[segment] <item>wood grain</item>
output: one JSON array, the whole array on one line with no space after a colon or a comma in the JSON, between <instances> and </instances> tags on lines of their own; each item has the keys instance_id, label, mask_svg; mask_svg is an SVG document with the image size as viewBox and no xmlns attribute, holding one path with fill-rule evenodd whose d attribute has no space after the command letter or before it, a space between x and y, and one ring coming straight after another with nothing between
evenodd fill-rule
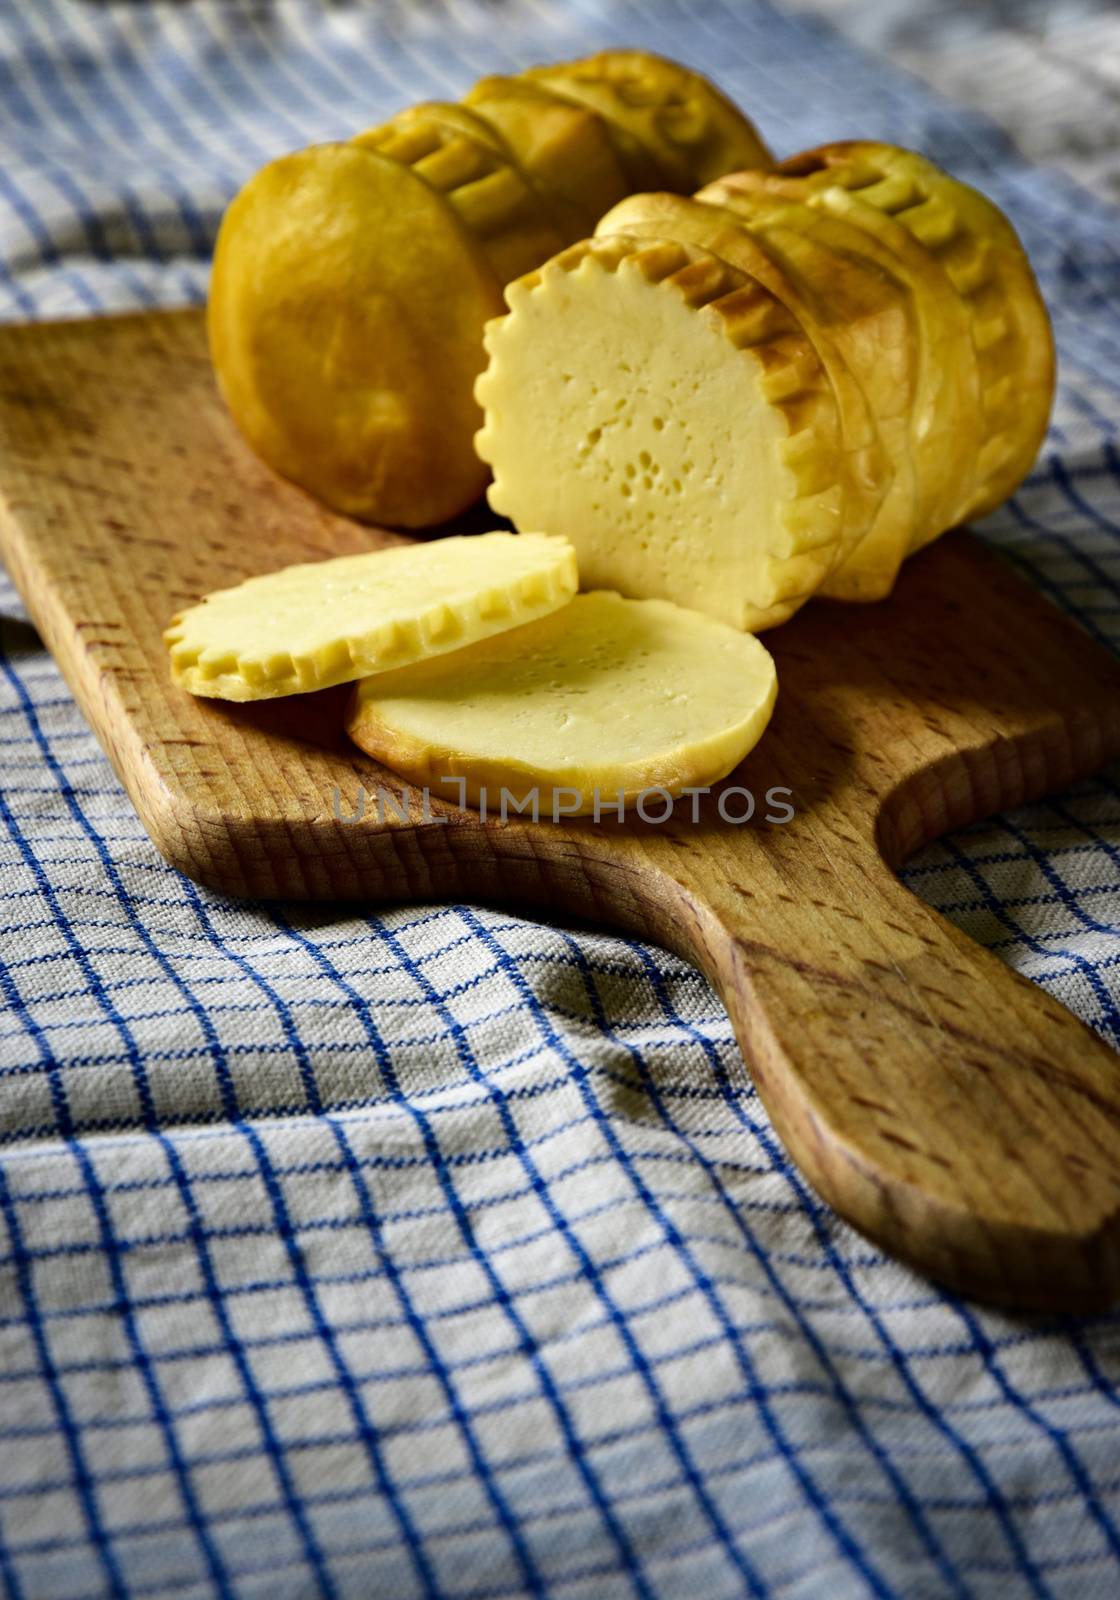
<instances>
[{"instance_id":1,"label":"wood grain","mask_svg":"<svg viewBox=\"0 0 1120 1600\"><path fill-rule=\"evenodd\" d=\"M817 603L771 637L782 686L769 734L729 785L792 790L796 817L784 825L727 825L711 800L665 824L486 822L435 801L431 822L375 817L349 823L360 790L401 785L347 745L338 728L344 690L251 708L197 702L170 686L160 634L167 615L204 592L258 571L397 538L332 516L269 474L236 439L212 388L200 316L190 313L5 329L0 334L0 534L5 558L29 608L160 850L191 877L235 895L394 900L470 897L572 913L649 936L699 963L725 999L751 1072L781 1139L819 1193L877 1243L952 1286L1002 1304L1081 1310L1120 1299L1120 1058L1044 992L1019 978L900 886L893 869L921 844L947 829L1069 784L1120 753L1120 666L967 535L953 535L912 561L891 600L865 609Z\"/></svg>"}]
</instances>

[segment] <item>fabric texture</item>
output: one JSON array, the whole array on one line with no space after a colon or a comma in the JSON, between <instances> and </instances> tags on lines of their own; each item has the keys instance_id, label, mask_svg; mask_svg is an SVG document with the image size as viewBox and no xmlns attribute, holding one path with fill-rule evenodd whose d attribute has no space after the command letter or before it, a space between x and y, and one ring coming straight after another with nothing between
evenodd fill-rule
<instances>
[{"instance_id":1,"label":"fabric texture","mask_svg":"<svg viewBox=\"0 0 1120 1600\"><path fill-rule=\"evenodd\" d=\"M0 604L0 900L0 1586L23 1600L90 1600L103 1596L572 1597L1056 1597L1105 1600L1120 1592L1120 1317L1024 1319L976 1309L884 1258L819 1203L776 1143L714 994L690 967L642 943L459 905L397 909L237 904L203 891L162 864L10 588ZM415 98L459 94L476 75L628 41L683 57L717 78L783 153L832 137L879 135L919 147L999 200L1020 228L1054 309L1062 387L1047 447L1028 484L982 531L1102 641L1120 642L1120 229L1116 213L1065 177L1024 165L996 130L815 24L746 0L378 0L377 4L0 2L0 315L39 318L200 300L220 209L257 164L291 146L348 134ZM939 842L905 870L915 890L1120 1045L1120 772Z\"/></svg>"}]
</instances>

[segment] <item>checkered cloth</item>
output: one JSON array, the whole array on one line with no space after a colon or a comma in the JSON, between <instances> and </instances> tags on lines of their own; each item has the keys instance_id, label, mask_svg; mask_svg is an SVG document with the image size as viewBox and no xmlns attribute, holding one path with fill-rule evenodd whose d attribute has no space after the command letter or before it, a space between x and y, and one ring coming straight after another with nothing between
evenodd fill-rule
<instances>
[{"instance_id":1,"label":"checkered cloth","mask_svg":"<svg viewBox=\"0 0 1120 1600\"><path fill-rule=\"evenodd\" d=\"M1120 1591L1120 1320L1028 1320L978 1311L883 1257L820 1205L782 1153L743 1072L725 1013L695 971L647 945L456 905L388 911L232 903L197 888L161 863L11 590L2 595L2 997L0 1028L0 1584L26 1600L158 1595L410 1600L414 1596L694 1597L1045 1596L1109 1600ZM999 199L1023 231L1056 317L1063 384L1048 448L1028 485L983 530L1098 637L1120 636L1120 228L1115 214L1067 179L1020 165L993 129L804 20L732 0L382 0L363 6L0 0L0 313L34 318L202 298L208 250L224 201L265 157L310 140L342 136L416 97L458 94L477 74L626 41L681 55L717 77L784 152L830 137L872 134L919 146ZM1120 774L929 848L905 875L915 890L1119 1042Z\"/></svg>"}]
</instances>

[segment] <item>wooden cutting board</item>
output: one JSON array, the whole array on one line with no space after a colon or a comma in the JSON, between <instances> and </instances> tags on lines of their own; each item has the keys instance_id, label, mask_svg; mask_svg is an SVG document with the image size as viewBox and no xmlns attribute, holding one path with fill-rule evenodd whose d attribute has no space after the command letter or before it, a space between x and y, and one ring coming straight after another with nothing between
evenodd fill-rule
<instances>
[{"instance_id":1,"label":"wooden cutting board","mask_svg":"<svg viewBox=\"0 0 1120 1600\"><path fill-rule=\"evenodd\" d=\"M249 708L195 701L170 685L160 633L167 616L206 591L293 561L366 548L398 538L331 516L268 473L236 438L212 387L200 315L180 313L0 330L0 531L4 556L30 610L157 846L182 872L231 895L386 901L474 898L571 914L647 936L698 963L726 1001L751 1075L789 1152L822 1196L874 1241L944 1282L1002 1304L1074 1309L1120 1299L1120 1058L1055 1001L1008 969L901 886L893 868L940 832L1075 782L1120 753L1120 666L968 535L953 535L910 562L892 600L865 609L818 603L770 637L782 682L778 710L764 741L728 783L762 798L772 786L792 790L793 821L732 825L707 800L694 823L685 804L670 824L488 822L435 801L425 822L415 792L409 822L376 818L377 785L401 797L401 783L347 745L339 730L345 690ZM351 822L364 787L370 797L363 820Z\"/></svg>"}]
</instances>

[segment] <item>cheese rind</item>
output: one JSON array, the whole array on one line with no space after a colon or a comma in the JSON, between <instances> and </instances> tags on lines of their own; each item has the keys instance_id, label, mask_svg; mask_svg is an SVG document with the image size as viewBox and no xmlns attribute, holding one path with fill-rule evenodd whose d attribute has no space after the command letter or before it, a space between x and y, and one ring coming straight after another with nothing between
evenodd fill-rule
<instances>
[{"instance_id":1,"label":"cheese rind","mask_svg":"<svg viewBox=\"0 0 1120 1600\"><path fill-rule=\"evenodd\" d=\"M750 166L771 165L773 158L753 126L709 80L672 60L641 50L611 49L580 60L530 68L523 76L534 84L597 111L605 119L632 187L637 190L671 189L688 192L722 173Z\"/></svg>"},{"instance_id":2,"label":"cheese rind","mask_svg":"<svg viewBox=\"0 0 1120 1600\"><path fill-rule=\"evenodd\" d=\"M982 517L1010 495L1030 469L1045 435L1054 393L1055 355L1049 318L1025 251L1008 218L981 193L951 176L916 152L870 141L848 141L819 147L790 159L778 169L824 188L838 183L857 192L861 200L889 214L935 257L966 305L978 367L983 425L975 491L961 517Z\"/></svg>"},{"instance_id":3,"label":"cheese rind","mask_svg":"<svg viewBox=\"0 0 1120 1600\"><path fill-rule=\"evenodd\" d=\"M618 236L579 243L506 290L511 313L486 328L490 364L475 389L487 417L475 446L494 471L490 504L522 526L563 534L576 546L584 586L675 600L741 628L760 629L786 619L819 584L836 559L844 511L842 451L835 398L815 351L797 320L758 283L696 246Z\"/></svg>"},{"instance_id":4,"label":"cheese rind","mask_svg":"<svg viewBox=\"0 0 1120 1600\"><path fill-rule=\"evenodd\" d=\"M974 490L983 425L980 401L979 374L967 309L935 256L892 216L862 200L858 191L778 171L742 172L723 178L703 191L704 200L758 207L789 205L812 208L812 218L801 212L803 226L846 255L857 252L905 285L911 312L916 373L910 419L911 448L919 478L910 549L915 549L958 522Z\"/></svg>"},{"instance_id":5,"label":"cheese rind","mask_svg":"<svg viewBox=\"0 0 1120 1600\"><path fill-rule=\"evenodd\" d=\"M567 605L579 584L574 550L564 540L496 532L396 547L287 567L213 594L173 618L165 632L173 680L193 694L236 701L266 699L316 690L461 648Z\"/></svg>"},{"instance_id":6,"label":"cheese rind","mask_svg":"<svg viewBox=\"0 0 1120 1600\"><path fill-rule=\"evenodd\" d=\"M473 115L455 106L444 108L439 103L401 113L399 118L355 136L351 143L395 160L443 194L485 256L500 284L520 275L563 246L571 235L563 233L540 192L534 188L501 140L484 124L477 134L468 125Z\"/></svg>"},{"instance_id":7,"label":"cheese rind","mask_svg":"<svg viewBox=\"0 0 1120 1600\"><path fill-rule=\"evenodd\" d=\"M464 107L500 134L525 172L561 204L573 223L568 239L591 233L599 216L627 192L627 180L603 117L588 107L561 98L520 77L487 76L478 81L464 98Z\"/></svg>"},{"instance_id":8,"label":"cheese rind","mask_svg":"<svg viewBox=\"0 0 1120 1600\"><path fill-rule=\"evenodd\" d=\"M541 815L550 815L559 796L566 815L586 815L655 787L677 797L687 788L714 784L731 772L761 737L775 703L777 680L773 661L758 639L664 600L626 600L614 592L581 594L561 611L448 657L365 679L355 689L347 724L349 734L362 749L413 782L452 801L459 779L466 799L477 807L484 791L490 813L497 812L503 788L519 805L535 795Z\"/></svg>"},{"instance_id":9,"label":"cheese rind","mask_svg":"<svg viewBox=\"0 0 1120 1600\"><path fill-rule=\"evenodd\" d=\"M918 374L913 302L891 257L874 260L874 242L853 225L821 214L800 202L768 195L732 178L704 188L697 199L730 206L760 247L799 285L803 306L802 319L811 337L820 328L835 341L867 403L891 467L891 478L871 525L851 549L845 550L820 590L825 596L854 601L874 601L890 592L909 547L912 530L922 511L921 488L912 447L911 426Z\"/></svg>"}]
</instances>

